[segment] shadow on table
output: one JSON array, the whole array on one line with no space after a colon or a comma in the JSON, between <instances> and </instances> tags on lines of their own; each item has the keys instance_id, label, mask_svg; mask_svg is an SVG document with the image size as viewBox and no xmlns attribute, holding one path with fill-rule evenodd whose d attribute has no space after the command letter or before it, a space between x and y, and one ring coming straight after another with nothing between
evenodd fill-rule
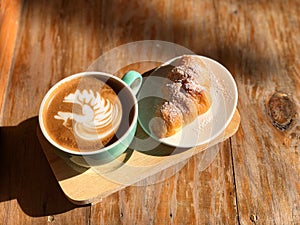
<instances>
[{"instance_id":1,"label":"shadow on table","mask_svg":"<svg viewBox=\"0 0 300 225\"><path fill-rule=\"evenodd\" d=\"M24 121L16 126L4 127L0 127L0 141L1 145L0 156L0 162L1 166L0 171L0 202L16 199L24 212L30 216L40 216L51 215L66 212L78 206L71 203L64 194L59 185L52 171L48 161L43 151L37 135L38 120L37 116ZM166 156L175 153L173 148L164 147L165 151L157 151L162 148L158 146L151 151L145 152L144 154ZM80 174L80 170L73 170L72 177ZM138 133L144 133L140 127Z\"/></svg>"},{"instance_id":2,"label":"shadow on table","mask_svg":"<svg viewBox=\"0 0 300 225\"><path fill-rule=\"evenodd\" d=\"M38 117L33 117L21 123L17 126L11 127L0 127L0 141L1 145L0 156L0 162L1 166L0 173L0 201L5 201L13 199L17 199L20 206L25 213L31 216L41 216L61 213L77 207L77 206L71 203L65 196L54 176L47 160L42 150L36 134L36 130L38 125Z\"/></svg>"},{"instance_id":3,"label":"shadow on table","mask_svg":"<svg viewBox=\"0 0 300 225\"><path fill-rule=\"evenodd\" d=\"M186 20L177 15L176 10L177 7L171 5L164 8L166 14L162 14L156 4L151 2L146 2L142 4L136 4L136 1L121 1L117 0L105 1L93 1L77 0L68 2L62 1L50 1L30 0L26 2L24 11L33 10L37 15L41 12L47 16L42 16L36 26L43 26L47 24L47 20L51 19L61 26L58 28L62 35L77 32L77 29L83 33L88 29L92 29L96 36L106 34L113 34L117 31L122 33L122 42L125 43L142 40L160 40L175 43L183 46L200 55L207 56L220 62L231 71L239 72L243 67L243 74L255 77L260 75L257 70L271 74L277 70L274 66L274 56L264 47L267 43L263 43L261 47L259 42L250 42L247 37L250 33L248 35L247 26L245 33L234 33L238 31L232 31L234 37L230 37L226 26L231 26L233 22L229 20L227 24L223 21L219 22L222 11L227 19L231 16L237 24L246 13L238 8L234 10L227 10L219 3L208 3L208 9L203 16L196 17L198 10L202 5L201 1L179 2L178 8L188 9L192 3L193 10L188 13L196 16L192 19ZM264 3L268 10L274 10L281 1L277 0ZM252 6L259 6L261 3L255 1L251 2L244 0L239 0L240 4ZM73 42L66 38L61 40L63 46L67 48ZM216 18L212 21L207 19L207 16L214 12ZM119 10L126 12L134 12L133 14L129 13L124 17L125 14L120 14ZM94 18L88 25L86 22L86 18ZM156 24L151 31L147 30L152 24ZM167 16L172 21L168 22L163 16ZM180 34L179 37L174 37L174 34ZM185 32L185 37L180 35ZM198 23L192 23L195 19ZM218 34L208 35L214 32ZM249 14L249 21L252 17ZM193 45L193 41L186 40L195 40ZM151 24L147 24L150 20Z\"/></svg>"}]
</instances>

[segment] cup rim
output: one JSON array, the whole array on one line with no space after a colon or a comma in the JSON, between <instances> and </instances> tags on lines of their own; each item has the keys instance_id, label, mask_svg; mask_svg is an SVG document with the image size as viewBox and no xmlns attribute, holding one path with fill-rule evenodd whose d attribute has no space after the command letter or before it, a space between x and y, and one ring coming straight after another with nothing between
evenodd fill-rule
<instances>
[{"instance_id":1,"label":"cup rim","mask_svg":"<svg viewBox=\"0 0 300 225\"><path fill-rule=\"evenodd\" d=\"M89 71L87 72L82 72L71 75L62 79L53 85L47 92L44 96L42 101L40 105L38 119L40 128L44 136L47 140L49 142L55 147L64 152L74 155L92 155L107 151L113 148L123 142L123 140L127 138L131 131L135 126L135 120L137 123L138 113L138 105L136 96L133 93L130 87L122 80L118 77L111 74L105 72L93 71ZM132 121L127 131L119 138L116 141L109 145L97 150L89 151L84 152L71 150L62 146L58 144L51 138L46 129L44 124L43 113L43 109L46 103L50 96L56 88L65 83L73 79L80 77L88 76L89 75L102 76L113 79L122 84L129 92L132 98L134 104L135 110Z\"/></svg>"}]
</instances>

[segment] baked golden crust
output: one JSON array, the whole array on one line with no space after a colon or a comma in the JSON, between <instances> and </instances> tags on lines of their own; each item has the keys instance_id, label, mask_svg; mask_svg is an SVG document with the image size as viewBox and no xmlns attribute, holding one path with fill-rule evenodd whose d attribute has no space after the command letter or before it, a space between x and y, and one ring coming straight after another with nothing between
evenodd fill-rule
<instances>
[{"instance_id":1,"label":"baked golden crust","mask_svg":"<svg viewBox=\"0 0 300 225\"><path fill-rule=\"evenodd\" d=\"M167 76L167 80L163 85L162 89L163 97L167 100L157 107L155 114L156 118L151 125L152 132L159 138L168 137L176 133L186 125L190 123L199 115L203 114L210 108L211 100L209 93L210 87L210 77L209 72L206 66L199 58L191 56L184 56L175 62L175 66Z\"/></svg>"}]
</instances>

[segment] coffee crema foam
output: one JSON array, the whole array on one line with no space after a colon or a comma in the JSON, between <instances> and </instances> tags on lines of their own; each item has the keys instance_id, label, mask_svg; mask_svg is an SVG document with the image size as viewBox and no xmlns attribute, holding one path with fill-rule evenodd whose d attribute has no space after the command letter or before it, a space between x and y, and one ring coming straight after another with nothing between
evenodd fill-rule
<instances>
[{"instance_id":1,"label":"coffee crema foam","mask_svg":"<svg viewBox=\"0 0 300 225\"><path fill-rule=\"evenodd\" d=\"M49 101L47 111L44 115L46 128L52 139L60 145L68 149L78 151L90 151L97 150L105 146L114 136L121 122L122 116L122 105L117 95L112 88L100 80L91 76L77 78L60 85L54 92Z\"/></svg>"}]
</instances>

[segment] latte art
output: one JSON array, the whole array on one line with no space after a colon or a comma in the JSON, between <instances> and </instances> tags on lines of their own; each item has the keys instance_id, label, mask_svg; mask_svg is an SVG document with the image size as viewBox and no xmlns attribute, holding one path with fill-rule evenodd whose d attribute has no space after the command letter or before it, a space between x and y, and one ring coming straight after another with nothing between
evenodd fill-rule
<instances>
[{"instance_id":1,"label":"latte art","mask_svg":"<svg viewBox=\"0 0 300 225\"><path fill-rule=\"evenodd\" d=\"M57 88L47 102L47 107L44 114L45 126L51 138L58 144L70 150L79 151L93 151L101 149L112 141L115 141L116 135L122 121L123 109L123 105L113 88L106 83L92 76L87 76L70 80Z\"/></svg>"},{"instance_id":2,"label":"latte art","mask_svg":"<svg viewBox=\"0 0 300 225\"><path fill-rule=\"evenodd\" d=\"M117 104L112 104L109 99L102 97L99 92L95 92L91 90L87 91L88 90L79 91L81 90L76 90L76 92L70 94L64 98L63 102L66 103L75 104L81 106L78 113L74 106L72 112L65 112L59 111L53 118L64 121L63 124L67 129L73 129L74 134L78 137L87 140L94 140L106 138L110 134L114 132L118 127L121 121L121 113Z\"/></svg>"}]
</instances>

